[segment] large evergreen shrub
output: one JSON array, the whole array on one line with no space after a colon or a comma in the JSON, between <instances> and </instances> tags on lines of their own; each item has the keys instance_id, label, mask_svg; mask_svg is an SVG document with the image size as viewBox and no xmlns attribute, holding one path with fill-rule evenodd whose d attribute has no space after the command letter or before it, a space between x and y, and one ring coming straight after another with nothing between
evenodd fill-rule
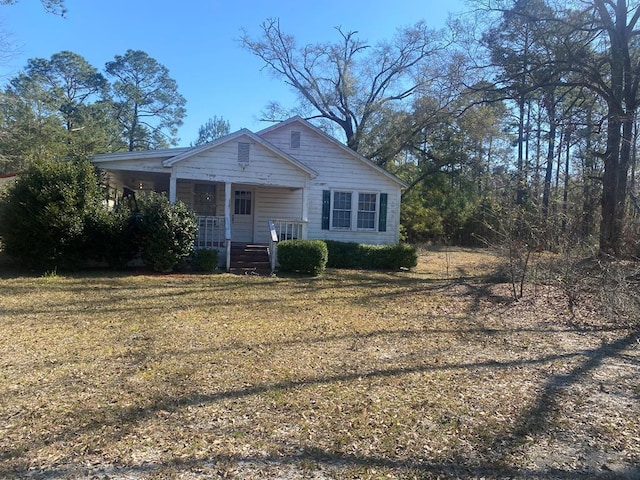
<instances>
[{"instance_id":1,"label":"large evergreen shrub","mask_svg":"<svg viewBox=\"0 0 640 480\"><path fill-rule=\"evenodd\" d=\"M140 237L139 216L135 214L125 205L119 205L112 209L103 208L93 217L88 220L86 227L88 241L86 246L87 258L106 264L113 268L123 268L140 253Z\"/></svg>"},{"instance_id":2,"label":"large evergreen shrub","mask_svg":"<svg viewBox=\"0 0 640 480\"><path fill-rule=\"evenodd\" d=\"M75 268L85 261L86 227L88 220L96 216L102 207L101 203L102 195L92 165L87 161L63 161L43 160L32 163L13 185L3 192L0 202L0 233L6 254L27 267L43 270L59 267Z\"/></svg>"},{"instance_id":3,"label":"large evergreen shrub","mask_svg":"<svg viewBox=\"0 0 640 480\"><path fill-rule=\"evenodd\" d=\"M141 254L145 265L159 272L170 272L183 262L192 252L197 232L197 222L195 214L182 202L170 203L166 195L153 192L146 192L138 198L139 211L139 238Z\"/></svg>"}]
</instances>

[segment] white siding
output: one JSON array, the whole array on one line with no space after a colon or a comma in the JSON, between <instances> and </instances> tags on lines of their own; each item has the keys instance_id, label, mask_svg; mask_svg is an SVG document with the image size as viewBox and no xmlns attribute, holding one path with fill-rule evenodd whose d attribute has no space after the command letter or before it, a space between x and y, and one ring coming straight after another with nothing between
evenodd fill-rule
<instances>
[{"instance_id":1,"label":"white siding","mask_svg":"<svg viewBox=\"0 0 640 480\"><path fill-rule=\"evenodd\" d=\"M247 137L241 137L236 141L230 141L210 150L205 151L195 157L187 158L176 163L177 178L184 179L223 182L252 185L262 185L300 187L304 185L307 174L287 161L275 155L261 145L252 141ZM251 143L249 164L243 168L238 162L238 141Z\"/></svg>"},{"instance_id":2,"label":"white siding","mask_svg":"<svg viewBox=\"0 0 640 480\"><path fill-rule=\"evenodd\" d=\"M268 243L270 239L268 224L268 220L279 219L296 220L300 221L302 218L302 189L274 188L260 188L256 190L256 207L254 223L254 238L257 243Z\"/></svg>"},{"instance_id":3,"label":"white siding","mask_svg":"<svg viewBox=\"0 0 640 480\"><path fill-rule=\"evenodd\" d=\"M176 199L184 203L191 209L193 209L193 186L192 182L177 181L176 192Z\"/></svg>"},{"instance_id":4,"label":"white siding","mask_svg":"<svg viewBox=\"0 0 640 480\"><path fill-rule=\"evenodd\" d=\"M293 123L264 133L264 138L317 172L319 176L309 181L308 230L308 238L358 242L364 244L393 244L399 242L399 227L401 190L399 184L344 151L330 141L321 137L313 130L299 123ZM322 230L322 200L323 190L342 190L355 192L380 193L388 193L386 232L348 230ZM291 130L301 131L301 141L300 148L290 149Z\"/></svg>"}]
</instances>

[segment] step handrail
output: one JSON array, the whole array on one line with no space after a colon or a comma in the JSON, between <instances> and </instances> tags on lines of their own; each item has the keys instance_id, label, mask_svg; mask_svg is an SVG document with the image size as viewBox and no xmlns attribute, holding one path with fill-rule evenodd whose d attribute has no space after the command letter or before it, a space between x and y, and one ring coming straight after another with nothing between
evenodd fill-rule
<instances>
[{"instance_id":1,"label":"step handrail","mask_svg":"<svg viewBox=\"0 0 640 480\"><path fill-rule=\"evenodd\" d=\"M279 240L278 236L278 232L276 230L275 223L272 219L268 221L270 233L270 244L268 253L270 261L271 269L271 273L275 272L277 253L277 245Z\"/></svg>"}]
</instances>

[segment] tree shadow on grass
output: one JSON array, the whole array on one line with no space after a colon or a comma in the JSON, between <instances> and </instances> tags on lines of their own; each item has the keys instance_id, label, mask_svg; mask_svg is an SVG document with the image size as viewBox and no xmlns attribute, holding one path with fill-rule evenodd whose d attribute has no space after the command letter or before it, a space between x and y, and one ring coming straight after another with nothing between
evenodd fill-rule
<instances>
[{"instance_id":1,"label":"tree shadow on grass","mask_svg":"<svg viewBox=\"0 0 640 480\"><path fill-rule=\"evenodd\" d=\"M60 427L57 432L31 436L26 444L4 452L1 458L5 462L26 465L18 470L0 467L0 476L16 478L27 471L29 449L61 442L71 442L80 435L94 432L106 435L108 440L115 441L133 432L141 422L162 412L170 412L184 408L261 395L270 392L360 380L400 376L433 371L479 369L508 369L537 364L545 364L556 361L568 362L581 357L586 358L568 373L551 376L547 381L534 406L523 413L514 428L503 431L474 448L491 461L480 462L458 457L446 462L431 462L427 459L413 460L351 454L339 451L328 451L310 446L302 446L302 453L286 456L251 458L239 456L225 459L227 462L254 461L299 465L309 460L336 470L359 467L383 467L418 478L507 478L609 479L626 477L611 472L599 471L577 471L520 469L511 465L509 459L522 445L526 438L543 434L548 430L564 391L571 386L580 382L590 372L601 366L606 359L619 355L637 341L639 331L635 330L627 335L597 348L535 358L500 362L494 361L406 367L357 372L250 386L224 391L173 397L169 395L158 395L145 403L128 407L106 406L96 410L84 410L77 412L78 416L97 419L80 427ZM201 460L194 459L191 464L180 459L153 465L121 466L120 474L167 468L196 468ZM42 478L56 478L56 467L42 473ZM106 433L105 426L118 427L114 433ZM73 465L76 460L72 456L61 462ZM64 470L59 470L60 478L65 476ZM221 459L208 459L217 463Z\"/></svg>"}]
</instances>

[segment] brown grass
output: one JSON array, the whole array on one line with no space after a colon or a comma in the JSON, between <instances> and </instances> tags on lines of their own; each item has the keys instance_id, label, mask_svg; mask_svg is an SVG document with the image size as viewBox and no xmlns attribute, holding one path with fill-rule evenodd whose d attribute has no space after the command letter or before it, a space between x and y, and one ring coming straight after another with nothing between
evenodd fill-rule
<instances>
[{"instance_id":1,"label":"brown grass","mask_svg":"<svg viewBox=\"0 0 640 480\"><path fill-rule=\"evenodd\" d=\"M602 320L587 303L570 316L559 292L541 285L522 302L511 302L508 286L485 281L496 269L496 259L485 251L449 250L422 254L418 268L408 274L329 270L320 278L179 275L167 276L101 274L31 277L5 275L0 284L0 478L364 478L634 478L640 458L640 352L637 329Z\"/></svg>"}]
</instances>

